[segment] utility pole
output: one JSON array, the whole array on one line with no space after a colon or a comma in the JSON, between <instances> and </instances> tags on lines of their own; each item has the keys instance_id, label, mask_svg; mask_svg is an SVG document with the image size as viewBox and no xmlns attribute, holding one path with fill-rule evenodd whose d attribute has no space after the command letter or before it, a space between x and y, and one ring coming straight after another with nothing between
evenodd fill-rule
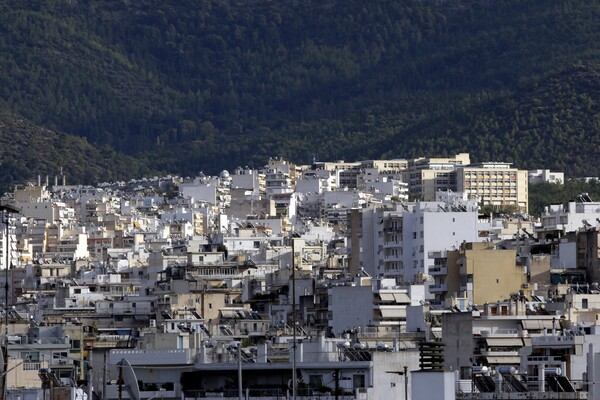
<instances>
[{"instance_id":1,"label":"utility pole","mask_svg":"<svg viewBox=\"0 0 600 400\"><path fill-rule=\"evenodd\" d=\"M237 347L238 368L238 400L242 400L243 399L242 378L242 370L241 349L241 342L240 342Z\"/></svg>"},{"instance_id":2,"label":"utility pole","mask_svg":"<svg viewBox=\"0 0 600 400\"><path fill-rule=\"evenodd\" d=\"M403 367L404 373L404 382L405 396L405 400L408 400L408 367L406 366Z\"/></svg>"},{"instance_id":3,"label":"utility pole","mask_svg":"<svg viewBox=\"0 0 600 400\"><path fill-rule=\"evenodd\" d=\"M292 396L293 400L297 400L297 374L296 367L297 369L296 360L296 295L295 272L296 267L295 262L295 242L294 238L291 238L292 242L291 244L292 252L292 271L291 275L292 279L292 326L293 334L292 353L293 357L292 362Z\"/></svg>"},{"instance_id":4,"label":"utility pole","mask_svg":"<svg viewBox=\"0 0 600 400\"><path fill-rule=\"evenodd\" d=\"M10 222L10 213L18 213L21 211L12 205L0 203L0 211L2 211L5 222L5 237L4 241L6 245L5 264L5 283L4 287L5 291L5 302L4 306L5 320L3 348L4 371L7 371L8 367L8 324L9 320L8 313L8 302L9 280L10 252L10 242L9 238L10 232L9 228ZM2 398L5 399L7 391L7 374L5 374L3 378L3 389Z\"/></svg>"},{"instance_id":5,"label":"utility pole","mask_svg":"<svg viewBox=\"0 0 600 400\"><path fill-rule=\"evenodd\" d=\"M103 385L102 398L105 399L107 398L106 392L107 388L107 381L106 383L107 375L107 352L106 348L103 352L103 376L102 381Z\"/></svg>"},{"instance_id":6,"label":"utility pole","mask_svg":"<svg viewBox=\"0 0 600 400\"><path fill-rule=\"evenodd\" d=\"M119 364L119 369L118 382L118 400L122 400L123 383L122 372L123 367L122 364L122 360Z\"/></svg>"},{"instance_id":7,"label":"utility pole","mask_svg":"<svg viewBox=\"0 0 600 400\"><path fill-rule=\"evenodd\" d=\"M399 375L404 376L404 396L405 400L408 400L408 366L404 366L402 371L386 371L386 373L396 374Z\"/></svg>"}]
</instances>

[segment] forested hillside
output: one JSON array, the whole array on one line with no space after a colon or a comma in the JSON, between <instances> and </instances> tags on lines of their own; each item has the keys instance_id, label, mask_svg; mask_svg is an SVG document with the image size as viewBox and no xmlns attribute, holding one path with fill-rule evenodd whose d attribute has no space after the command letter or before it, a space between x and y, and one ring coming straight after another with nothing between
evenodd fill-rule
<instances>
[{"instance_id":1,"label":"forested hillside","mask_svg":"<svg viewBox=\"0 0 600 400\"><path fill-rule=\"evenodd\" d=\"M194 174L201 170L212 172L241 165L262 166L269 156L282 156L303 164L311 159L349 159L451 154L462 151L470 152L474 161L513 161L517 167L562 169L569 175L600 175L599 124L600 2L587 0L403 0L396 1L330 0L170 0L7 0L0 3L0 87L0 141L12 144L0 147L0 184L32 178L38 173L53 175L61 165L73 179L90 181L112 177L125 178L152 172ZM32 153L36 156L15 159L15 155ZM51 146L40 138L47 135L50 139Z\"/></svg>"}]
</instances>

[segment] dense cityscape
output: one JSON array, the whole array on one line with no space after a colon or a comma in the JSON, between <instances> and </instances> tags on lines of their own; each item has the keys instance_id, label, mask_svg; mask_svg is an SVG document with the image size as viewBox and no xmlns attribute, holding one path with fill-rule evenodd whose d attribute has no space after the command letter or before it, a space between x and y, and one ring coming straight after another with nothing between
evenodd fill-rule
<instances>
[{"instance_id":1,"label":"dense cityscape","mask_svg":"<svg viewBox=\"0 0 600 400\"><path fill-rule=\"evenodd\" d=\"M4 289L2 316L4 344L3 387L4 399L213 399L227 397L262 399L375 399L600 398L592 382L600 380L597 327L600 303L600 261L598 239L600 204L584 193L568 204L548 204L540 218L528 215L528 186L546 182L563 185L565 174L543 170L525 171L503 162L471 163L469 153L458 154L453 157L329 162L298 165L277 157L261 168L238 167L215 176L166 176L85 186L71 184L62 173L17 186L2 198L0 284Z\"/></svg>"}]
</instances>

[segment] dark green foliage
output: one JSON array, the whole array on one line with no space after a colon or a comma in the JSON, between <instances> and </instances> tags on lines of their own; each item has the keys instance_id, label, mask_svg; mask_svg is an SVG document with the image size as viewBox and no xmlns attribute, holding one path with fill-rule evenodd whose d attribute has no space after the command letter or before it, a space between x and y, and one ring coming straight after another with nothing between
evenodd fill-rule
<instances>
[{"instance_id":1,"label":"dark green foliage","mask_svg":"<svg viewBox=\"0 0 600 400\"><path fill-rule=\"evenodd\" d=\"M565 204L569 202L577 201L577 196L583 193L587 193L593 201L600 201L600 181L594 180L588 183L580 181L567 181L564 185L552 184L548 183L529 185L529 198L530 202L529 211L531 215L538 215L543 211L545 206L553 204Z\"/></svg>"},{"instance_id":2,"label":"dark green foliage","mask_svg":"<svg viewBox=\"0 0 600 400\"><path fill-rule=\"evenodd\" d=\"M64 133L56 148L73 142L104 149L94 155L110 168L105 177L129 177L154 170L190 175L202 170L212 173L238 165L261 166L271 156L282 156L300 163L309 162L314 153L319 160L447 155L467 150L475 161L509 161L521 168L551 168L572 175L600 175L598 146L600 122L598 66L600 2L585 0L513 0L381 1L343 0L271 1L249 0L135 0L5 0L0 6L0 105L11 111L1 116L18 116L37 126ZM10 159L0 147L4 184L69 164L50 152L31 165ZM82 162L72 167L74 179L96 180L96 173ZM120 162L119 153L135 156L138 162L132 169L130 159Z\"/></svg>"}]
</instances>

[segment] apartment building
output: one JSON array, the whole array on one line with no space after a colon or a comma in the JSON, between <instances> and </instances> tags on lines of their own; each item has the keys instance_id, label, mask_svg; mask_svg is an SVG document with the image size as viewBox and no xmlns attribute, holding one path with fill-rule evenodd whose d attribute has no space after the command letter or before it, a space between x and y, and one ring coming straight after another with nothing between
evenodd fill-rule
<instances>
[{"instance_id":1,"label":"apartment building","mask_svg":"<svg viewBox=\"0 0 600 400\"><path fill-rule=\"evenodd\" d=\"M349 237L350 272L354 274L362 268L373 276L395 277L399 282L417 283L428 278L429 269L435 266L433 254L449 249L458 248L463 241L476 242L487 240L488 224L478 222L477 203L450 195L449 201L407 203L384 207L351 210L349 217L350 224Z\"/></svg>"},{"instance_id":2,"label":"apartment building","mask_svg":"<svg viewBox=\"0 0 600 400\"><path fill-rule=\"evenodd\" d=\"M547 169L539 169L535 170L528 170L528 176L529 184L547 183L560 184L564 184L565 180L564 173L560 172L552 172Z\"/></svg>"},{"instance_id":3,"label":"apartment building","mask_svg":"<svg viewBox=\"0 0 600 400\"><path fill-rule=\"evenodd\" d=\"M420 158L409 160L408 165L405 171L405 180L409 185L409 191L413 199L425 201L431 201L435 200L436 192L452 190L457 192L457 186L455 170L460 165L470 165L470 157L468 153L460 153L454 157L444 158Z\"/></svg>"},{"instance_id":4,"label":"apartment building","mask_svg":"<svg viewBox=\"0 0 600 400\"><path fill-rule=\"evenodd\" d=\"M480 164L472 164L459 167L455 170L456 178L456 189L460 192L466 193L469 197L480 199L482 205L487 206L491 206L498 209L509 206L517 207L520 212L527 212L528 208L528 171L515 169L508 163L482 163Z\"/></svg>"},{"instance_id":5,"label":"apartment building","mask_svg":"<svg viewBox=\"0 0 600 400\"><path fill-rule=\"evenodd\" d=\"M411 197L417 200L428 201L434 200L438 191L456 191L466 193L470 198L477 199L484 206L488 205L497 208L512 206L518 207L520 212L528 212L528 171L512 168L510 163L486 162L488 163L471 164L469 153L461 153L454 157L446 158L421 158L410 160L405 173L405 180L408 184Z\"/></svg>"},{"instance_id":6,"label":"apartment building","mask_svg":"<svg viewBox=\"0 0 600 400\"><path fill-rule=\"evenodd\" d=\"M510 298L511 294L518 293L523 290L527 281L526 269L525 265L516 265L516 251L508 249L497 249L490 241L480 243L462 243L459 249L446 251L444 257L436 257L435 266L429 269L429 273L433 278L435 283L429 287L430 292L435 295L435 303L448 307L456 306L460 309L465 309L465 305L472 304L481 305L495 302Z\"/></svg>"}]
</instances>

